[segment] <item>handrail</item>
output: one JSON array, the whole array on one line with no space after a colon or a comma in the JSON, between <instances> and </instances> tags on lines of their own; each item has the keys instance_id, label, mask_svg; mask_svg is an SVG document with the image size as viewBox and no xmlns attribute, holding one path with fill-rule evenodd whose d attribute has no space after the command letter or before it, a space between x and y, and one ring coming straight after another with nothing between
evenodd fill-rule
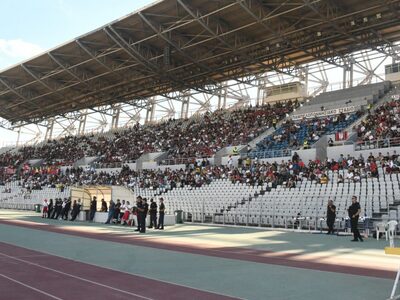
<instances>
[{"instance_id":1,"label":"handrail","mask_svg":"<svg viewBox=\"0 0 400 300\"><path fill-rule=\"evenodd\" d=\"M388 148L398 146L400 146L400 137L396 137L397 138L374 139L376 140L357 142L355 144L355 150L358 151L371 149L384 148Z\"/></svg>"},{"instance_id":2,"label":"handrail","mask_svg":"<svg viewBox=\"0 0 400 300\"><path fill-rule=\"evenodd\" d=\"M295 151L291 149L282 149L280 150L269 150L252 152L250 153L250 157L252 158L263 159L268 158L283 157L292 156L292 151Z\"/></svg>"}]
</instances>

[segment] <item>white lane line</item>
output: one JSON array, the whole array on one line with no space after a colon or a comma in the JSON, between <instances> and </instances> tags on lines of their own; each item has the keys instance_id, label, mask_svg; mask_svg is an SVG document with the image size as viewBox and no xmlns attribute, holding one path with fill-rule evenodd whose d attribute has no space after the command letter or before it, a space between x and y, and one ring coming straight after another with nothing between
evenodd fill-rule
<instances>
[{"instance_id":1,"label":"white lane line","mask_svg":"<svg viewBox=\"0 0 400 300\"><path fill-rule=\"evenodd\" d=\"M65 259L73 261L78 263L82 263L88 265L90 265L97 268L101 268L133 276L144 278L149 280L161 282L167 284L199 291L208 293L213 294L218 296L222 296L239 300L246 300L246 298L242 298L238 296L231 295L220 292L210 290L201 288L199 288L188 285L173 282L166 280L155 278L138 273L130 272L109 267L105 266L100 266L89 262L85 262L75 259L62 256L52 253L46 251L40 250L40 252L47 254L50 256L57 257L61 259ZM0 247L2 243L8 246L20 247L22 246L18 246L8 243L0 242ZM134 247L147 247L145 246L141 246L130 244L125 244ZM39 251L37 250L26 247L21 247L33 251ZM114 242L103 240L99 240L103 242L117 243L119 242ZM176 252L178 251L172 250L164 250L170 252ZM204 256L204 254L197 254L198 255ZM182 252L185 253L190 254L192 253L186 252ZM159 249L155 248L149 247L152 249ZM222 259L228 259L227 257ZM85 239L90 239L89 237Z\"/></svg>"},{"instance_id":2,"label":"white lane line","mask_svg":"<svg viewBox=\"0 0 400 300\"><path fill-rule=\"evenodd\" d=\"M16 256L13 257L17 258L28 258L43 257L47 257L50 255L44 254L40 254L36 255L30 255ZM5 257L0 257L0 260L6 260L9 258Z\"/></svg>"},{"instance_id":3,"label":"white lane line","mask_svg":"<svg viewBox=\"0 0 400 300\"><path fill-rule=\"evenodd\" d=\"M34 266L47 270L67 276L73 278L96 285L109 289L125 294L147 300L154 300L154 299L143 296L139 294L133 293L110 286L94 281L77 276L54 269L47 267L34 263L18 258L11 256L8 255L4 253L0 252L0 255L18 261Z\"/></svg>"},{"instance_id":4,"label":"white lane line","mask_svg":"<svg viewBox=\"0 0 400 300\"><path fill-rule=\"evenodd\" d=\"M24 283L12 278L0 273L0 276L4 278L8 279L8 280L21 285L28 288L33 290L37 292L47 296L53 299L62 300L64 299L57 297L53 295L40 290L34 287Z\"/></svg>"}]
</instances>

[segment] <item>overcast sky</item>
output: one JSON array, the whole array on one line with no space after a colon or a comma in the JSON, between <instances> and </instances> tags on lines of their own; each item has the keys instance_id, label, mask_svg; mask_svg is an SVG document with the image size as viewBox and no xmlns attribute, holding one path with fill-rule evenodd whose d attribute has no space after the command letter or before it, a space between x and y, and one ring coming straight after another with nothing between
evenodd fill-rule
<instances>
[{"instance_id":1,"label":"overcast sky","mask_svg":"<svg viewBox=\"0 0 400 300\"><path fill-rule=\"evenodd\" d=\"M155 0L0 0L0 71L29 58L88 32L152 3ZM0 147L9 142L16 140L16 134L0 128Z\"/></svg>"}]
</instances>

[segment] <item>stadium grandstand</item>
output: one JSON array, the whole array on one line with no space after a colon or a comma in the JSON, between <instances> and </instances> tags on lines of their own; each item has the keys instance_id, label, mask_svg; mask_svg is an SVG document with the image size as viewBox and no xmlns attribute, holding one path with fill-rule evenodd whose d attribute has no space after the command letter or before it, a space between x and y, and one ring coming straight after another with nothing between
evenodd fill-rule
<instances>
[{"instance_id":1,"label":"stadium grandstand","mask_svg":"<svg viewBox=\"0 0 400 300\"><path fill-rule=\"evenodd\" d=\"M363 300L396 299L398 258L384 253L400 254L398 238L400 215L400 0L315 0L293 1L233 0L161 0L0 72L0 127L19 133L17 140L0 149L0 299L280 299L358 299Z\"/></svg>"}]
</instances>

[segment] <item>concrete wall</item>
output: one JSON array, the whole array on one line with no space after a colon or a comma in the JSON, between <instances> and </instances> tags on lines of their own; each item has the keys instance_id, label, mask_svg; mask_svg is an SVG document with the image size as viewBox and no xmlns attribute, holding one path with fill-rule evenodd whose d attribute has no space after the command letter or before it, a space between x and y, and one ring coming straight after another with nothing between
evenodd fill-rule
<instances>
[{"instance_id":1,"label":"concrete wall","mask_svg":"<svg viewBox=\"0 0 400 300\"><path fill-rule=\"evenodd\" d=\"M151 169L154 162L155 163L157 164L157 162L165 158L167 154L166 152L156 152L154 153L147 153L142 155L136 162L136 170L139 170L149 168Z\"/></svg>"},{"instance_id":2,"label":"concrete wall","mask_svg":"<svg viewBox=\"0 0 400 300\"><path fill-rule=\"evenodd\" d=\"M316 149L314 148L310 149L302 150L295 151L292 151L292 155L295 153L293 152L297 152L300 157L305 163L309 161L310 160L315 160L316 158Z\"/></svg>"},{"instance_id":3,"label":"concrete wall","mask_svg":"<svg viewBox=\"0 0 400 300\"><path fill-rule=\"evenodd\" d=\"M44 159L31 159L33 160L28 160L28 162L31 166L32 167L37 167L41 166L44 161Z\"/></svg>"},{"instance_id":4,"label":"concrete wall","mask_svg":"<svg viewBox=\"0 0 400 300\"><path fill-rule=\"evenodd\" d=\"M238 164L238 159L241 157L238 155L234 156L232 156L233 164L233 166L237 166ZM226 157L222 157L221 164L222 165L227 165L229 158L229 156L224 156Z\"/></svg>"},{"instance_id":5,"label":"concrete wall","mask_svg":"<svg viewBox=\"0 0 400 300\"><path fill-rule=\"evenodd\" d=\"M238 151L238 153L242 153L240 152L245 151L247 145L237 145L239 146L231 146L225 147L219 151L217 152L213 158L213 162L210 161L211 164L219 165L223 165L224 157L228 157L228 156L233 154L233 149L236 147L237 147Z\"/></svg>"},{"instance_id":6,"label":"concrete wall","mask_svg":"<svg viewBox=\"0 0 400 300\"><path fill-rule=\"evenodd\" d=\"M141 169L157 169L158 167L158 163L153 161L143 161L142 164Z\"/></svg>"},{"instance_id":7,"label":"concrete wall","mask_svg":"<svg viewBox=\"0 0 400 300\"><path fill-rule=\"evenodd\" d=\"M136 200L132 191L131 192L128 188L121 186L112 186L112 198L115 202L118 199L122 200L126 200L133 204Z\"/></svg>"},{"instance_id":8,"label":"concrete wall","mask_svg":"<svg viewBox=\"0 0 400 300\"><path fill-rule=\"evenodd\" d=\"M137 170L137 166L136 163L129 163L125 165L128 165L131 170Z\"/></svg>"},{"instance_id":9,"label":"concrete wall","mask_svg":"<svg viewBox=\"0 0 400 300\"><path fill-rule=\"evenodd\" d=\"M316 158L322 161L323 159L324 161L327 157L327 142L328 140L326 135L323 135L314 145L315 150L316 148Z\"/></svg>"},{"instance_id":10,"label":"concrete wall","mask_svg":"<svg viewBox=\"0 0 400 300\"><path fill-rule=\"evenodd\" d=\"M81 167L86 165L90 165L91 164L97 160L98 160L99 157L83 157L83 158L75 162L74 165L76 167Z\"/></svg>"},{"instance_id":11,"label":"concrete wall","mask_svg":"<svg viewBox=\"0 0 400 300\"><path fill-rule=\"evenodd\" d=\"M343 154L347 156L347 154L354 155L354 145L350 144L352 145L348 145L329 147L327 149L327 156L328 158L337 160L340 156L340 154Z\"/></svg>"}]
</instances>

